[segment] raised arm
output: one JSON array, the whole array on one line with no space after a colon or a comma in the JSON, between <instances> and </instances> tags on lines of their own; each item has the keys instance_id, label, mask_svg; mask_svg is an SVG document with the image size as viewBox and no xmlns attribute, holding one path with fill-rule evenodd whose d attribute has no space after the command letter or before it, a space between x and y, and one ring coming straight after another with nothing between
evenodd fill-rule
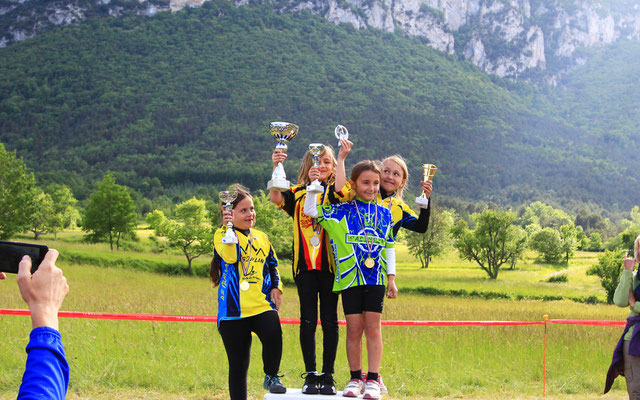
<instances>
[{"instance_id":1,"label":"raised arm","mask_svg":"<svg viewBox=\"0 0 640 400\"><path fill-rule=\"evenodd\" d=\"M335 191L341 191L347 181L346 176L345 160L351 150L353 143L347 139L341 139L337 159L336 173L335 182Z\"/></svg>"},{"instance_id":2,"label":"raised arm","mask_svg":"<svg viewBox=\"0 0 640 400\"><path fill-rule=\"evenodd\" d=\"M272 160L273 168L274 170L279 163L284 163L287 157L287 154L276 148L272 154ZM280 206L283 202L283 197L282 192L275 190L270 190L269 196L271 202L278 206Z\"/></svg>"}]
</instances>

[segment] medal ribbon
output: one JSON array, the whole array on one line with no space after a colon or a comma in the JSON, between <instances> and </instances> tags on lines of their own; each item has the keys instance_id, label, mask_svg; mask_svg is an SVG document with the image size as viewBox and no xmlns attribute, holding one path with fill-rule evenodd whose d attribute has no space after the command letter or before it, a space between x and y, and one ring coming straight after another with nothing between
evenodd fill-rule
<instances>
[{"instance_id":1,"label":"medal ribbon","mask_svg":"<svg viewBox=\"0 0 640 400\"><path fill-rule=\"evenodd\" d=\"M241 252L240 263L241 261L243 272L243 276L246 278L250 264L252 256L253 245L253 238L252 233L250 228L249 231L249 242L248 246L249 256L247 263L245 265L244 259L242 256L242 250Z\"/></svg>"},{"instance_id":2,"label":"medal ribbon","mask_svg":"<svg viewBox=\"0 0 640 400\"><path fill-rule=\"evenodd\" d=\"M365 227L365 225L360 214L357 202L354 199L354 203L360 223L362 226L368 250L369 250L369 258L371 258L372 249L368 237ZM378 211L377 204L375 204L375 211L374 230L377 230L378 215ZM369 203L369 209L368 214L370 214L370 209L371 203Z\"/></svg>"}]
</instances>

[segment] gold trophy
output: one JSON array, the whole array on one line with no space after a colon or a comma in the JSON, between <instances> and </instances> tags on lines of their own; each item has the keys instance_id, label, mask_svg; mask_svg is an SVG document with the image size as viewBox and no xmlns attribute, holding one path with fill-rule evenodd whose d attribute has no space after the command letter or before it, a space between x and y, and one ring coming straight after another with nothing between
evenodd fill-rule
<instances>
[{"instance_id":1,"label":"gold trophy","mask_svg":"<svg viewBox=\"0 0 640 400\"><path fill-rule=\"evenodd\" d=\"M348 139L349 135L349 133L346 127L342 125L337 125L334 131L335 137L339 140L338 145L339 147L341 144L340 140L343 139Z\"/></svg>"},{"instance_id":2,"label":"gold trophy","mask_svg":"<svg viewBox=\"0 0 640 400\"><path fill-rule=\"evenodd\" d=\"M219 197L220 201L225 203L224 205L225 211L232 211L232 202L236 199L237 195L237 191L219 191ZM238 239L233 229L233 224L230 220L227 224L227 228L225 236L221 239L223 244L233 244L238 243Z\"/></svg>"},{"instance_id":3,"label":"gold trophy","mask_svg":"<svg viewBox=\"0 0 640 400\"><path fill-rule=\"evenodd\" d=\"M294 138L298 132L298 126L287 122L270 122L270 133L278 142L275 149L279 149L283 152L287 152L287 142ZM280 161L272 173L272 178L268 183L268 190L287 191L290 187L290 182L287 180L283 165Z\"/></svg>"},{"instance_id":4,"label":"gold trophy","mask_svg":"<svg viewBox=\"0 0 640 400\"><path fill-rule=\"evenodd\" d=\"M437 170L437 166L433 164L423 164L422 168L423 172L423 182L429 181L433 181L433 178ZM429 199L423 191L421 195L417 197L415 202L418 207L422 208L427 208L429 204Z\"/></svg>"},{"instance_id":5,"label":"gold trophy","mask_svg":"<svg viewBox=\"0 0 640 400\"><path fill-rule=\"evenodd\" d=\"M319 163L320 156L324 150L324 145L320 143L311 143L308 147L309 151L311 154L313 159L313 163L314 167L318 167ZM307 192L314 195L319 193L323 193L324 189L318 179L316 179L306 188Z\"/></svg>"}]
</instances>

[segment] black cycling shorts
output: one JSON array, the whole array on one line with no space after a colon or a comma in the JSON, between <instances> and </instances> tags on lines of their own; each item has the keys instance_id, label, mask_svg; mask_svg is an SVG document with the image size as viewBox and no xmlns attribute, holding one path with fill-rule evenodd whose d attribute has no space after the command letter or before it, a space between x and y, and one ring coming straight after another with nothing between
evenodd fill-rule
<instances>
[{"instance_id":1,"label":"black cycling shorts","mask_svg":"<svg viewBox=\"0 0 640 400\"><path fill-rule=\"evenodd\" d=\"M360 314L365 311L372 312L382 313L385 293L386 289L384 285L363 285L349 288L341 291L342 302L345 315L352 314Z\"/></svg>"}]
</instances>

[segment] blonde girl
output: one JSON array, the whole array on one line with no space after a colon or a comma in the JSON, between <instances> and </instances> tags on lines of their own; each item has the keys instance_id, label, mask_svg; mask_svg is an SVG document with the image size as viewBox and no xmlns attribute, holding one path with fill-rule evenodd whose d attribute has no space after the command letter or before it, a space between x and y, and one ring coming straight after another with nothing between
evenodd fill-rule
<instances>
[{"instance_id":1,"label":"blonde girl","mask_svg":"<svg viewBox=\"0 0 640 400\"><path fill-rule=\"evenodd\" d=\"M302 389L303 394L321 394L332 395L337 393L333 377L335 360L338 343L338 330L337 309L338 295L332 291L334 276L333 258L323 227L303 212L304 203L307 196L306 187L317 178L323 186L323 192L317 195L317 203L324 204L341 200L335 190L334 183L337 161L331 146L325 146L321 154L318 167L313 167L313 159L309 151L305 154L299 168L297 184L284 192L270 190L270 200L294 219L293 228L293 250L294 258L292 266L300 302L300 344L305 366L304 381ZM318 317L318 303L320 310L320 318L323 334L322 370L320 375L316 369L316 352L315 335ZM277 150L271 155L274 168L278 163L286 160L286 154Z\"/></svg>"}]
</instances>

